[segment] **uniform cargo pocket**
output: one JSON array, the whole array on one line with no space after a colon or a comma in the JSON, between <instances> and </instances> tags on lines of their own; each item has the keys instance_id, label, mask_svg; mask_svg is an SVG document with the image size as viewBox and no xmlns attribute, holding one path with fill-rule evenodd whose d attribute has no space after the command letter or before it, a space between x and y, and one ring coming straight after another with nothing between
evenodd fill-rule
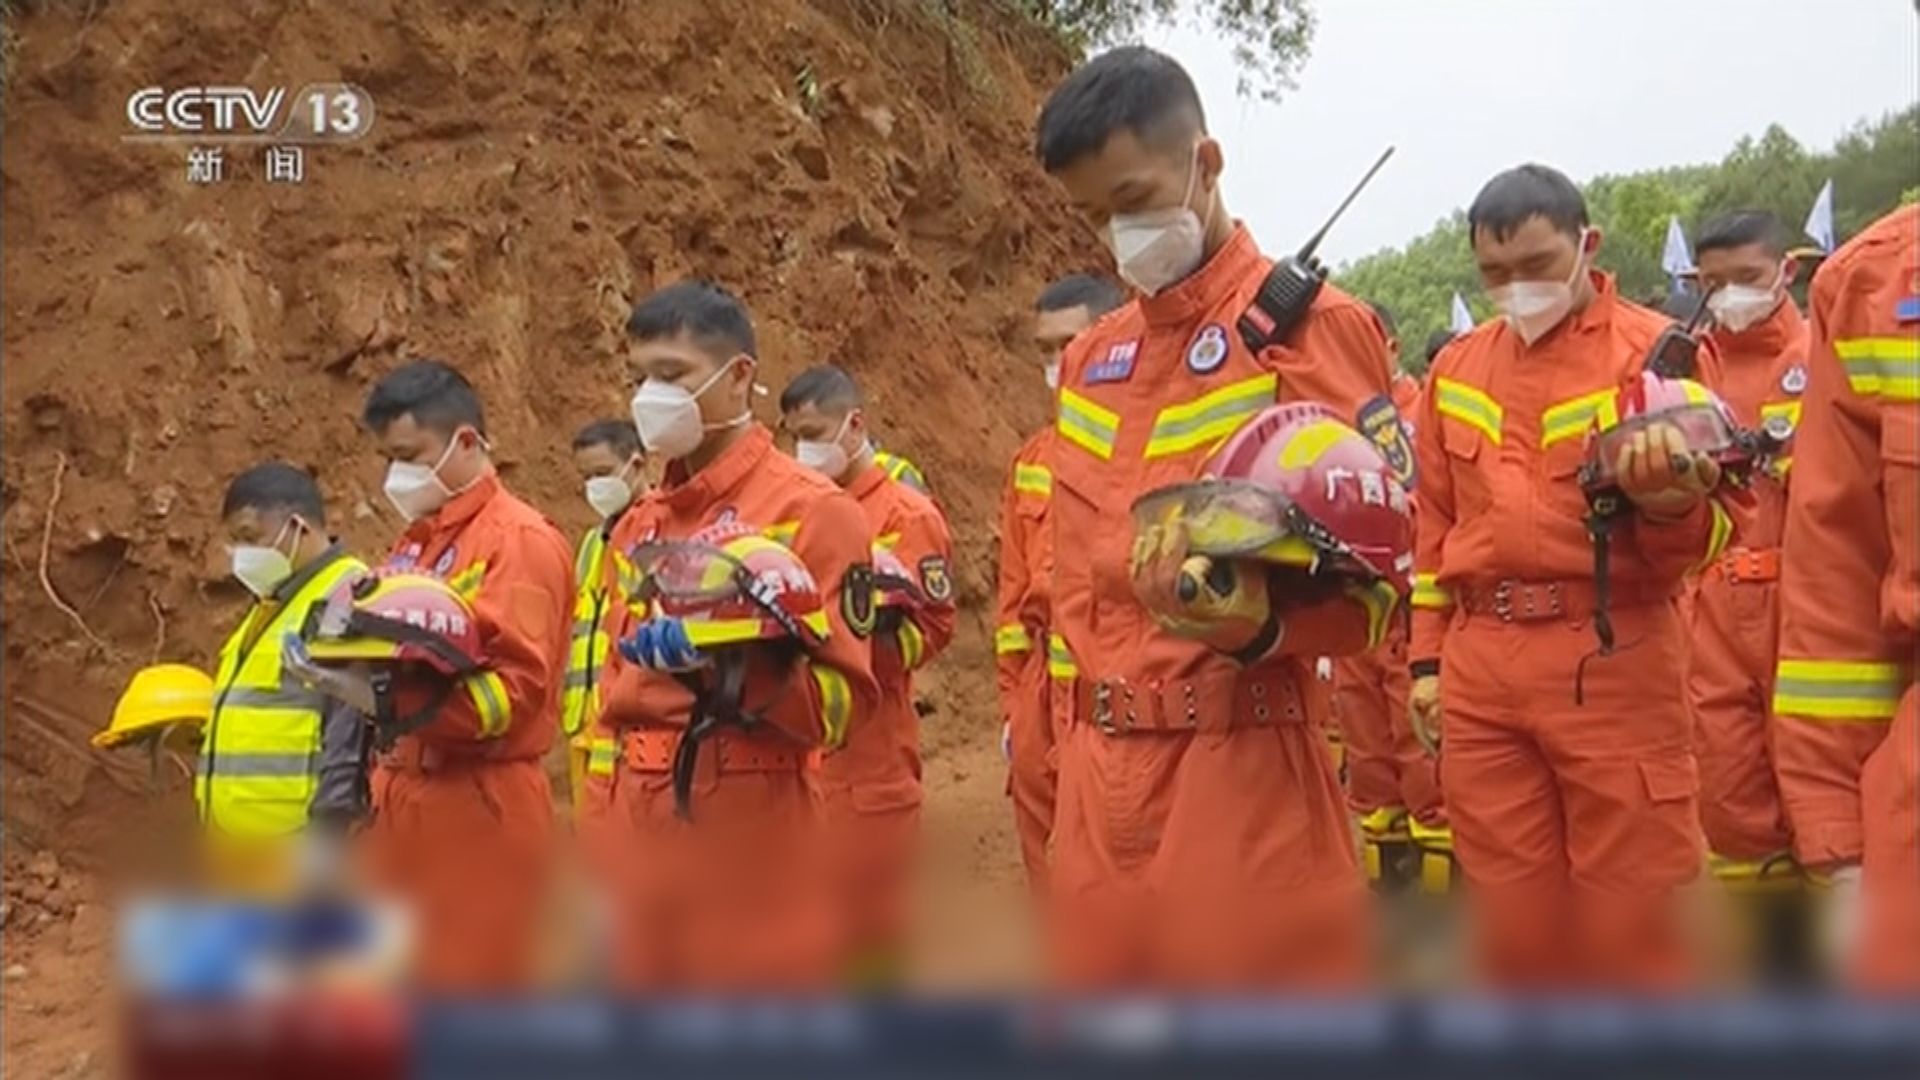
<instances>
[{"instance_id":1,"label":"uniform cargo pocket","mask_svg":"<svg viewBox=\"0 0 1920 1080\"><path fill-rule=\"evenodd\" d=\"M1700 786L1696 763L1691 756L1677 758L1642 761L1638 766L1647 797L1651 802L1661 803L1687 799L1696 795Z\"/></svg>"},{"instance_id":2,"label":"uniform cargo pocket","mask_svg":"<svg viewBox=\"0 0 1920 1080\"><path fill-rule=\"evenodd\" d=\"M910 779L904 779L878 784L863 784L852 787L849 794L850 805L858 814L881 814L909 809L921 804L923 796L923 788L920 782Z\"/></svg>"}]
</instances>

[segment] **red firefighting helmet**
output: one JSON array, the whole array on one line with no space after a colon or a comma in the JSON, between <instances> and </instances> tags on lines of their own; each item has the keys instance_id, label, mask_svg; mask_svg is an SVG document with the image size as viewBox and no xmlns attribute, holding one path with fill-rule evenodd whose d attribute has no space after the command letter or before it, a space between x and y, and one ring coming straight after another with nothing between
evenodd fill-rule
<instances>
[{"instance_id":1,"label":"red firefighting helmet","mask_svg":"<svg viewBox=\"0 0 1920 1080\"><path fill-rule=\"evenodd\" d=\"M925 598L911 570L889 549L876 545L872 550L874 597L874 608L879 611L898 610L908 612L915 611L923 605Z\"/></svg>"},{"instance_id":2,"label":"red firefighting helmet","mask_svg":"<svg viewBox=\"0 0 1920 1080\"><path fill-rule=\"evenodd\" d=\"M829 625L821 592L808 568L791 550L748 525L729 523L710 526L685 540L645 543L634 550L633 561L642 576L640 595L654 613L683 619L691 644L703 648L792 640L810 649L828 637Z\"/></svg>"},{"instance_id":3,"label":"red firefighting helmet","mask_svg":"<svg viewBox=\"0 0 1920 1080\"><path fill-rule=\"evenodd\" d=\"M323 663L371 662L377 665L417 665L450 679L471 674L482 666L484 653L476 620L468 603L442 580L418 573L368 573L347 578L309 613L302 635L312 660Z\"/></svg>"},{"instance_id":4,"label":"red firefighting helmet","mask_svg":"<svg viewBox=\"0 0 1920 1080\"><path fill-rule=\"evenodd\" d=\"M1183 521L1191 553L1216 557L1247 558L1306 569L1403 583L1410 573L1412 528L1408 495L1375 445L1326 406L1299 401L1270 407L1240 428L1205 464L1200 481L1150 491L1133 505L1136 530Z\"/></svg>"},{"instance_id":5,"label":"red firefighting helmet","mask_svg":"<svg viewBox=\"0 0 1920 1080\"><path fill-rule=\"evenodd\" d=\"M1616 486L1615 464L1623 447L1635 433L1657 425L1669 425L1679 431L1689 453L1709 455L1723 466L1742 466L1752 454L1729 407L1711 389L1693 380L1663 377L1647 370L1625 384L1598 408L1587 441L1588 464L1582 473L1582 483L1592 491Z\"/></svg>"}]
</instances>

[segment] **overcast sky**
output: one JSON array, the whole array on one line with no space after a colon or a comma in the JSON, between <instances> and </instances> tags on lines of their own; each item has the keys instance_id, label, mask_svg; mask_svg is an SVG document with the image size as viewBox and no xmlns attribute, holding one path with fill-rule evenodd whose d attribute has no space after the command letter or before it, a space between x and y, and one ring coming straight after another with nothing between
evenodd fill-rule
<instances>
[{"instance_id":1,"label":"overcast sky","mask_svg":"<svg viewBox=\"0 0 1920 1080\"><path fill-rule=\"evenodd\" d=\"M1330 265L1415 238L1456 207L1464 206L1492 173L1529 159L1553 165L1579 179L1658 166L1718 161L1742 134L1758 134L1775 121L1810 148L1825 149L1853 123L1915 102L1920 39L1912 0L1313 0L1319 28L1298 89L1279 105L1237 99L1230 50L1204 30L1185 26L1147 32L1146 42L1179 57L1198 83L1213 132L1226 148L1226 202L1272 253L1294 248L1307 237L1388 142L1399 149L1320 250Z\"/></svg>"}]
</instances>

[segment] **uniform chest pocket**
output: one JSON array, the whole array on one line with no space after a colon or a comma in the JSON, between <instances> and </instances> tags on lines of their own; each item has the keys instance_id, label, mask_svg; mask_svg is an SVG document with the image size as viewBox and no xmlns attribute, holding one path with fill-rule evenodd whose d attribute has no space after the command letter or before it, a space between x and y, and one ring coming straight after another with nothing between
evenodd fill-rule
<instances>
[{"instance_id":1,"label":"uniform chest pocket","mask_svg":"<svg viewBox=\"0 0 1920 1080\"><path fill-rule=\"evenodd\" d=\"M1493 465L1493 454L1488 450L1485 437L1472 426L1444 417L1440 423L1440 441L1446 455L1456 517L1484 510L1491 505L1491 479L1487 472Z\"/></svg>"}]
</instances>

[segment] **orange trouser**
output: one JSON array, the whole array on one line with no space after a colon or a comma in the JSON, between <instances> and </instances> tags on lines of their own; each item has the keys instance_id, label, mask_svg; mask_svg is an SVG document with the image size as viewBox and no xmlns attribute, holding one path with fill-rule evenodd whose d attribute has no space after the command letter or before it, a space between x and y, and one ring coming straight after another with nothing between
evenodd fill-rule
<instances>
[{"instance_id":1,"label":"orange trouser","mask_svg":"<svg viewBox=\"0 0 1920 1080\"><path fill-rule=\"evenodd\" d=\"M1347 754L1348 807L1359 817L1389 806L1400 806L1426 825L1438 826L1445 822L1436 761L1426 753L1413 733L1406 706L1410 684L1403 636L1397 635L1373 652L1336 659L1334 670L1334 713Z\"/></svg>"},{"instance_id":2,"label":"orange trouser","mask_svg":"<svg viewBox=\"0 0 1920 1080\"><path fill-rule=\"evenodd\" d=\"M379 764L372 773L373 819L363 838L373 879L410 908L415 921L417 979L424 988L445 991L525 990L533 978L539 917L551 883L554 831L551 787L539 759L436 762L432 768Z\"/></svg>"},{"instance_id":3,"label":"orange trouser","mask_svg":"<svg viewBox=\"0 0 1920 1080\"><path fill-rule=\"evenodd\" d=\"M1920 991L1920 685L1907 686L1887 735L1866 761L1860 778L1863 809L1862 924L1855 975L1860 984L1875 990Z\"/></svg>"},{"instance_id":4,"label":"orange trouser","mask_svg":"<svg viewBox=\"0 0 1920 1080\"><path fill-rule=\"evenodd\" d=\"M1791 842L1773 768L1771 706L1777 637L1777 584L1770 582L1734 582L1715 570L1701 580L1692 604L1686 692L1693 716L1695 752L1699 762L1701 822L1711 851L1729 859L1760 860L1790 850Z\"/></svg>"},{"instance_id":5,"label":"orange trouser","mask_svg":"<svg viewBox=\"0 0 1920 1080\"><path fill-rule=\"evenodd\" d=\"M920 835L921 789L919 782L908 778L896 783L857 785L827 784L825 803L837 889L838 919L845 937L843 949L854 965L896 958L905 946L910 927L911 888Z\"/></svg>"},{"instance_id":6,"label":"orange trouser","mask_svg":"<svg viewBox=\"0 0 1920 1080\"><path fill-rule=\"evenodd\" d=\"M1058 771L1051 703L1053 688L1043 653L1034 652L1022 669L1017 697L1007 703L1010 746L1007 791L1013 803L1015 826L1030 889L1037 898L1045 895L1049 877L1048 846L1053 824Z\"/></svg>"},{"instance_id":7,"label":"orange trouser","mask_svg":"<svg viewBox=\"0 0 1920 1080\"><path fill-rule=\"evenodd\" d=\"M1110 735L1087 723L1068 724L1061 733L1049 924L1055 980L1073 987L1139 986L1190 989L1292 986L1312 989L1357 986L1367 973L1369 908L1344 806L1322 730L1317 724L1291 723L1192 733L1159 732Z\"/></svg>"},{"instance_id":8,"label":"orange trouser","mask_svg":"<svg viewBox=\"0 0 1920 1080\"><path fill-rule=\"evenodd\" d=\"M635 754L625 751L617 767L603 836L611 852L617 980L629 990L796 990L826 988L832 983L835 940L821 846L825 811L814 757L770 752L749 767L721 761L757 752L734 748L765 743L724 734L711 738L701 749L693 786L690 823L677 816L665 754L648 754L644 767L636 767ZM669 746L674 735L651 731L647 735Z\"/></svg>"},{"instance_id":9,"label":"orange trouser","mask_svg":"<svg viewBox=\"0 0 1920 1080\"><path fill-rule=\"evenodd\" d=\"M1696 807L1698 784L1682 690L1681 626L1674 604L1657 602L1613 611L1619 647L1610 657L1590 656L1584 665L1584 704L1575 704L1576 669L1597 647L1586 619L1505 623L1492 616L1457 614L1443 645L1441 680L1444 734L1441 770L1457 855L1469 881L1485 973L1494 983L1632 987L1670 987L1690 977L1673 891L1696 876L1702 860Z\"/></svg>"}]
</instances>

